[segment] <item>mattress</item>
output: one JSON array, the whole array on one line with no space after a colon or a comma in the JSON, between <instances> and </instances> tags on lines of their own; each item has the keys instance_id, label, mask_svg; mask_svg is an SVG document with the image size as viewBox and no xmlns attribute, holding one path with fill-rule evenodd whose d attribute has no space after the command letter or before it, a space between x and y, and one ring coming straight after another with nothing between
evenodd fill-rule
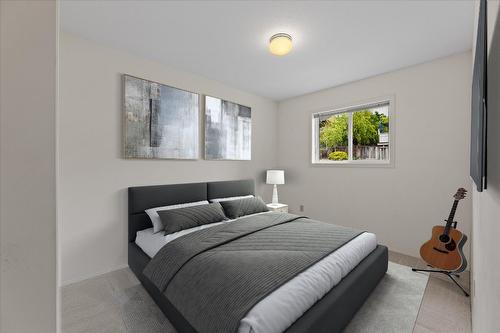
<instances>
[{"instance_id":1,"label":"mattress","mask_svg":"<svg viewBox=\"0 0 500 333\"><path fill-rule=\"evenodd\" d=\"M363 233L358 236L289 281L263 299L253 307L241 321L238 333L282 332L287 328L345 277L353 269L377 247L376 235L369 233ZM161 233L153 234L153 228L137 231L136 243L149 257L153 257L164 245L173 240L186 234L231 221L226 221L193 228L165 236Z\"/></svg>"}]
</instances>

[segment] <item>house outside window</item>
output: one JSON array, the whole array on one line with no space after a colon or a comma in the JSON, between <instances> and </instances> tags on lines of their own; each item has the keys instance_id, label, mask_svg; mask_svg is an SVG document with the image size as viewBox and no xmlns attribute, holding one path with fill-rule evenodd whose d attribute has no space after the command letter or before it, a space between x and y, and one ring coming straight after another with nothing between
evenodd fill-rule
<instances>
[{"instance_id":1,"label":"house outside window","mask_svg":"<svg viewBox=\"0 0 500 333\"><path fill-rule=\"evenodd\" d=\"M392 99L386 99L349 107L312 114L312 164L338 165L391 166L393 162L393 122Z\"/></svg>"}]
</instances>

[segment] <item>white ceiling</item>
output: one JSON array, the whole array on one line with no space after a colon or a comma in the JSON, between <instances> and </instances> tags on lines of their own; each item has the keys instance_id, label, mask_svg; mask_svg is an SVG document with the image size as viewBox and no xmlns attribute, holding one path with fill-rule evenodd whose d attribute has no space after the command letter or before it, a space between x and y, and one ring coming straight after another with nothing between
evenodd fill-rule
<instances>
[{"instance_id":1,"label":"white ceiling","mask_svg":"<svg viewBox=\"0 0 500 333\"><path fill-rule=\"evenodd\" d=\"M174 67L204 76L250 92L276 100L280 100L338 85L471 49L473 28L473 1L361 1L303 2L211 1L189 2L143 1L62 1L61 18L63 30L74 33L103 44L153 59ZM289 55L282 57L272 56L267 50L269 37L278 31L292 34L295 47Z\"/></svg>"}]
</instances>

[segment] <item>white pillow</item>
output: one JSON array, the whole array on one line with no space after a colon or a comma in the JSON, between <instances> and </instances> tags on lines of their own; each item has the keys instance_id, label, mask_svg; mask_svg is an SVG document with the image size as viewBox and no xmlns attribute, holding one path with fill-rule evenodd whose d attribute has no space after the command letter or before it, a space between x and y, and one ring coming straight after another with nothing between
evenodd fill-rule
<instances>
[{"instance_id":1,"label":"white pillow","mask_svg":"<svg viewBox=\"0 0 500 333\"><path fill-rule=\"evenodd\" d=\"M149 217L153 225L153 233L161 232L164 228L159 215L157 212L160 211L164 210L168 210L187 207L209 204L209 202L205 200L203 201L194 202L188 203L178 204L152 208L145 210L146 213Z\"/></svg>"},{"instance_id":2,"label":"white pillow","mask_svg":"<svg viewBox=\"0 0 500 333\"><path fill-rule=\"evenodd\" d=\"M221 198L211 199L210 202L212 203L216 202L220 202L236 200L247 198L251 198L255 196L253 195L247 195L243 196L239 196L229 197Z\"/></svg>"}]
</instances>

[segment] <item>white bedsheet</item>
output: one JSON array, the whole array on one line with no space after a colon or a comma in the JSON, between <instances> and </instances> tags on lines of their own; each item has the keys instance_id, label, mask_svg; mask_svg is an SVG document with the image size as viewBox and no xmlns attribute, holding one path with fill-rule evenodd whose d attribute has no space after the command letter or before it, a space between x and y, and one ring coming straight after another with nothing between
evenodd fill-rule
<instances>
[{"instance_id":1,"label":"white bedsheet","mask_svg":"<svg viewBox=\"0 0 500 333\"><path fill-rule=\"evenodd\" d=\"M226 222L218 222L183 230L172 234L166 235L161 231L157 233L153 233L153 228L145 229L137 232L135 243L151 258L158 253L163 246L177 238L190 233L207 228L225 223Z\"/></svg>"},{"instance_id":2,"label":"white bedsheet","mask_svg":"<svg viewBox=\"0 0 500 333\"><path fill-rule=\"evenodd\" d=\"M254 306L240 322L238 333L275 333L282 332L287 328L336 285L367 256L376 248L377 244L376 236L371 233L363 233L358 236L292 279L270 294ZM162 232L154 234L152 228L137 232L136 243L148 256L152 257L167 243L183 235L227 222L228 221L211 224L185 230L165 236Z\"/></svg>"}]
</instances>

